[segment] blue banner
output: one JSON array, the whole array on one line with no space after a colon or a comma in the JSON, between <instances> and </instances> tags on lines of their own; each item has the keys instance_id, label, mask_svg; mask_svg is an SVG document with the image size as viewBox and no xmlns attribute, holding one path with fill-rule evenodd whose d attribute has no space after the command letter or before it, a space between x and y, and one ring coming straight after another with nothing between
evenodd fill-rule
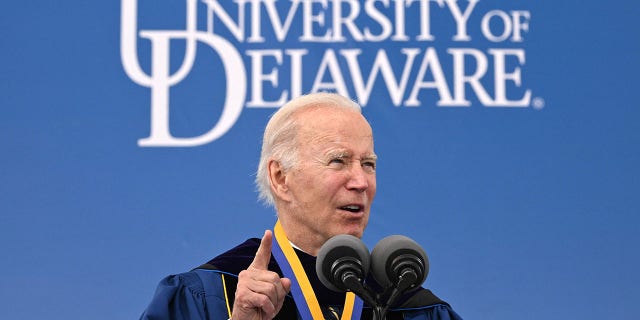
<instances>
[{"instance_id":1,"label":"blue banner","mask_svg":"<svg viewBox=\"0 0 640 320\"><path fill-rule=\"evenodd\" d=\"M377 195L364 241L371 248L385 236L404 233L422 245L430 257L430 272L425 284L466 319L628 319L637 314L640 229L640 110L638 103L640 35L636 21L640 13L638 2L493 0L123 0L119 1L11 2L0 12L0 153L0 273L6 276L0 289L0 319L131 319L140 316L161 277L191 269L250 237L258 237L275 223L275 212L259 203L253 182L258 162L261 135L269 116L287 100L308 92L335 91L359 102L374 131L377 166Z\"/></svg>"}]
</instances>

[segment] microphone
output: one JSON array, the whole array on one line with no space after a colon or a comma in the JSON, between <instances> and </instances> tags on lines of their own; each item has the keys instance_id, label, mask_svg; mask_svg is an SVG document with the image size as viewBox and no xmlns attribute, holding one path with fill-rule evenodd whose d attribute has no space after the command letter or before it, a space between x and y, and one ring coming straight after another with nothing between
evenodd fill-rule
<instances>
[{"instance_id":1,"label":"microphone","mask_svg":"<svg viewBox=\"0 0 640 320\"><path fill-rule=\"evenodd\" d=\"M336 292L352 291L359 295L364 292L363 282L369 271L370 263L370 256L369 251L363 242L355 236L343 234L335 236L326 241L320 249L316 261L316 271L321 282L328 288Z\"/></svg>"},{"instance_id":2,"label":"microphone","mask_svg":"<svg viewBox=\"0 0 640 320\"><path fill-rule=\"evenodd\" d=\"M429 269L429 263L425 251L414 241L407 237L399 235L390 236L383 239L378 243L370 254L363 242L356 237L349 235L337 235L328 240L320 249L316 261L316 270L319 280L329 289L339 292L352 291L373 308L373 320L386 320L386 313L396 299L407 290L421 285L426 279ZM377 295L364 282L370 268L370 264L373 275L377 282L383 286L384 293ZM386 303L380 304L382 297L387 297Z\"/></svg>"},{"instance_id":3,"label":"microphone","mask_svg":"<svg viewBox=\"0 0 640 320\"><path fill-rule=\"evenodd\" d=\"M372 273L377 282L386 289L393 287L395 291L387 302L388 307L398 295L407 290L421 285L426 279L429 269L429 262L426 253L421 246L411 239L405 236L399 235L393 235L380 240L371 253L372 267Z\"/></svg>"}]
</instances>

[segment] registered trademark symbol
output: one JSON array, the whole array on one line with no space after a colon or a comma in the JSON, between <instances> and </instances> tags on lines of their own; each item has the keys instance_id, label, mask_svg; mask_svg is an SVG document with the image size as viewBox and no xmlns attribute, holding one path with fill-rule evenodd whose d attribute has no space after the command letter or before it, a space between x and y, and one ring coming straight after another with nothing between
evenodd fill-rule
<instances>
[{"instance_id":1,"label":"registered trademark symbol","mask_svg":"<svg viewBox=\"0 0 640 320\"><path fill-rule=\"evenodd\" d=\"M540 110L544 108L545 106L545 100L542 98L537 97L532 100L532 107L537 110Z\"/></svg>"}]
</instances>

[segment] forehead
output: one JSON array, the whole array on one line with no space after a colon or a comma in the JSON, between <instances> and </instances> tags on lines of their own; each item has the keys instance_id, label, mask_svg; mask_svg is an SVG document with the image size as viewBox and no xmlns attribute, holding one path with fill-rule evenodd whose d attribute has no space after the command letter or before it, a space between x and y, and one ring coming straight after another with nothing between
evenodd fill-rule
<instances>
[{"instance_id":1,"label":"forehead","mask_svg":"<svg viewBox=\"0 0 640 320\"><path fill-rule=\"evenodd\" d=\"M314 107L303 110L297 115L299 139L299 147L303 149L314 149L314 151L323 151L328 152L337 149L346 149L355 153L373 153L373 137L372 130L369 124L366 120L359 112L338 107Z\"/></svg>"}]
</instances>

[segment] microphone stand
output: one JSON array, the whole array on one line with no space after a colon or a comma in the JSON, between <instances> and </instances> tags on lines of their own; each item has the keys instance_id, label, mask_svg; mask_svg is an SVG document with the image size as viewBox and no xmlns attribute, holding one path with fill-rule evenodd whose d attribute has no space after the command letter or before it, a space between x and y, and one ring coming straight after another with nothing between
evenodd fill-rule
<instances>
[{"instance_id":1,"label":"microphone stand","mask_svg":"<svg viewBox=\"0 0 640 320\"><path fill-rule=\"evenodd\" d=\"M384 320L384 314L386 312L385 310L383 314L384 307L378 303L378 296L374 294L372 290L368 286L364 286L360 278L353 272L345 272L342 276L342 282L346 288L363 299L363 301L369 305L373 307L373 320Z\"/></svg>"},{"instance_id":2,"label":"microphone stand","mask_svg":"<svg viewBox=\"0 0 640 320\"><path fill-rule=\"evenodd\" d=\"M376 303L376 307L374 309L374 320L386 320L386 315L388 311L391 306L400 295L408 289L415 286L416 281L418 277L414 270L410 269L404 269L398 279L397 285L392 287L391 286L392 290L385 304L383 305ZM381 296L387 295L385 293ZM389 290L385 290L386 293ZM379 300L380 296L379 298L375 300Z\"/></svg>"},{"instance_id":3,"label":"microphone stand","mask_svg":"<svg viewBox=\"0 0 640 320\"><path fill-rule=\"evenodd\" d=\"M343 282L348 290L359 296L366 303L372 307L373 312L373 316L372 320L386 320L386 316L390 303L394 301L400 292L397 288L394 288L386 304L382 305L379 301L381 297L386 296L387 290L381 295L374 294L371 288L365 286L355 274L348 272L343 275Z\"/></svg>"}]
</instances>

